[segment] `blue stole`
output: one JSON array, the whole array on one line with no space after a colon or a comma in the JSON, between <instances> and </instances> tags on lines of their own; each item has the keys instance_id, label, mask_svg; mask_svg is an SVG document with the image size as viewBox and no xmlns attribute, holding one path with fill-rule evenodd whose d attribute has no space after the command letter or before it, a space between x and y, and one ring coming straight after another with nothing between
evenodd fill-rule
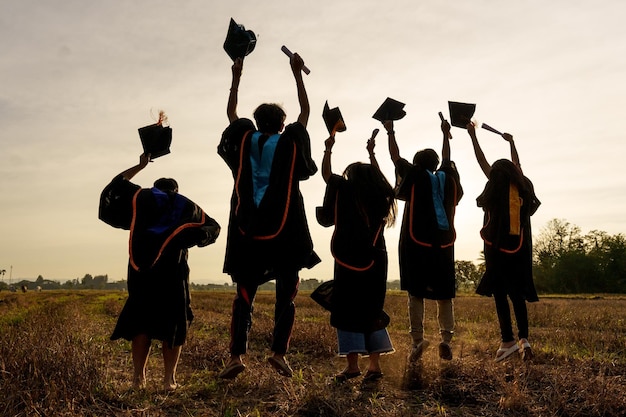
<instances>
[{"instance_id":1,"label":"blue stole","mask_svg":"<svg viewBox=\"0 0 626 417\"><path fill-rule=\"evenodd\" d=\"M169 230L180 221L185 204L185 199L176 193L172 201L169 195L165 192L153 187L151 191L156 201L158 209L162 209L165 205L171 205L170 209L163 212L155 224L151 225L147 230L154 234L159 235Z\"/></svg>"},{"instance_id":2,"label":"blue stole","mask_svg":"<svg viewBox=\"0 0 626 417\"><path fill-rule=\"evenodd\" d=\"M250 159L252 171L253 199L256 207L260 205L269 184L269 179L273 160L277 144L280 134L272 135L264 142L262 152L259 148L259 140L261 136L261 132L254 132L251 138Z\"/></svg>"},{"instance_id":3,"label":"blue stole","mask_svg":"<svg viewBox=\"0 0 626 417\"><path fill-rule=\"evenodd\" d=\"M427 170L431 181L432 197L433 203L439 230L449 230L449 223L446 214L443 202L444 198L445 176L445 172L439 171L435 172L434 174Z\"/></svg>"}]
</instances>

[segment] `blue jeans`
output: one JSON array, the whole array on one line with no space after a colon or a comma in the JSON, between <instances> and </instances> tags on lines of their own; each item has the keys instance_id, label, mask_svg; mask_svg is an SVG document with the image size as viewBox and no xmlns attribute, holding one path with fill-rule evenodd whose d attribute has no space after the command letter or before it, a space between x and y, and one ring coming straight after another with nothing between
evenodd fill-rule
<instances>
[{"instance_id":1,"label":"blue jeans","mask_svg":"<svg viewBox=\"0 0 626 417\"><path fill-rule=\"evenodd\" d=\"M387 353L394 352L394 349L388 333L386 329L379 330L369 333L360 333L345 331L337 329L337 336L340 356L345 356L350 353L357 353L365 355L373 353Z\"/></svg>"}]
</instances>

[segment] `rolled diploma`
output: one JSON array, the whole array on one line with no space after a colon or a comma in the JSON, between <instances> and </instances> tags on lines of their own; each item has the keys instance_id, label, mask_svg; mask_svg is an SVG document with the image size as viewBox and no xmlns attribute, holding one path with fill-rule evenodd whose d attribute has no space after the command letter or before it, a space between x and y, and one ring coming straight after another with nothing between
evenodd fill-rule
<instances>
[{"instance_id":1,"label":"rolled diploma","mask_svg":"<svg viewBox=\"0 0 626 417\"><path fill-rule=\"evenodd\" d=\"M481 126L482 128L497 134L500 135L502 135L503 134L494 128L484 123L483 122Z\"/></svg>"},{"instance_id":2,"label":"rolled diploma","mask_svg":"<svg viewBox=\"0 0 626 417\"><path fill-rule=\"evenodd\" d=\"M281 48L281 50L291 59L293 56L293 54L284 44ZM305 66L303 66L302 71L306 74L308 75L310 72L310 70Z\"/></svg>"}]
</instances>

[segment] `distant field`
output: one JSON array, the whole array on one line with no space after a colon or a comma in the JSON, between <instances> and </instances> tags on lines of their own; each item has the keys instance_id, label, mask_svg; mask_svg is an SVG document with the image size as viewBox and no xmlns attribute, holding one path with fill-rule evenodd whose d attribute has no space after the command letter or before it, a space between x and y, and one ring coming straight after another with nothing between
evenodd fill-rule
<instances>
[{"instance_id":1,"label":"distant field","mask_svg":"<svg viewBox=\"0 0 626 417\"><path fill-rule=\"evenodd\" d=\"M245 372L232 382L222 382L216 377L228 355L229 327L232 292L205 291L191 293L195 319L177 371L181 388L170 395L160 391L162 368L159 344L155 343L148 370L148 389L139 391L130 389L131 363L129 343L107 340L127 294L120 292L92 291L46 291L22 293L0 292L0 416L434 416L626 416L626 299L616 297L543 298L539 303L529 304L531 342L537 357L528 365L515 358L496 365L492 359L500 341L492 298L462 296L454 300L457 326L453 346L454 359L449 362L439 360L435 342L417 367L407 367L406 359L410 344L405 293L388 292L386 310L391 317L390 333L396 352L381 359L385 377L377 386L363 386L359 380L336 387L329 378L344 367L344 360L337 357L335 332L328 324L328 315L302 291L297 297L297 320L288 357L296 375L289 379L278 376L264 361L269 349L273 316L273 293L258 294ZM427 302L427 339L438 342L434 303Z\"/></svg>"}]
</instances>

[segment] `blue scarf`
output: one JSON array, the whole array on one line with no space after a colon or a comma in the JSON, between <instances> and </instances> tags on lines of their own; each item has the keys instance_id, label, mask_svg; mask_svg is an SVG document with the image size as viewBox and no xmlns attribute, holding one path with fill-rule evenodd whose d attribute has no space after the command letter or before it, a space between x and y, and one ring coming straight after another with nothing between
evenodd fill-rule
<instances>
[{"instance_id":1,"label":"blue scarf","mask_svg":"<svg viewBox=\"0 0 626 417\"><path fill-rule=\"evenodd\" d=\"M259 140L261 136L261 132L256 132L252 134L251 142L250 159L252 171L253 195L254 202L256 207L260 205L269 184L269 179L273 160L277 144L280 134L274 134L267 139L263 145L262 151L259 148Z\"/></svg>"},{"instance_id":2,"label":"blue scarf","mask_svg":"<svg viewBox=\"0 0 626 417\"><path fill-rule=\"evenodd\" d=\"M449 223L446 215L445 208L443 203L444 197L445 177L445 173L441 171L438 171L434 174L429 171L428 172L431 182L433 204L439 229L442 230L449 230Z\"/></svg>"}]
</instances>

